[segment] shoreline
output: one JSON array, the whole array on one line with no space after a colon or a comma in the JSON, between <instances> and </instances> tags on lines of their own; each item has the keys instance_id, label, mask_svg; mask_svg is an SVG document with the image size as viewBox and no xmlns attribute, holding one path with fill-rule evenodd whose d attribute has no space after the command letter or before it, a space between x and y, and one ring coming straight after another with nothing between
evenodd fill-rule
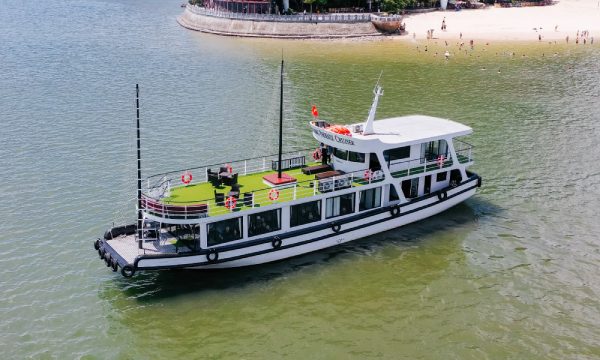
<instances>
[{"instance_id":1,"label":"shoreline","mask_svg":"<svg viewBox=\"0 0 600 360\"><path fill-rule=\"evenodd\" d=\"M364 41L398 41L421 44L433 41L464 43L467 48L472 40L479 44L506 42L517 43L522 42L529 43L582 44L597 45L600 36L600 0L563 0L554 4L545 6L504 8L489 6L483 9L465 9L460 11L446 10L438 10L421 13L404 15L402 21L406 26L406 33L389 35L379 33L371 26L363 24L359 26L347 26L351 24L321 24L312 26L279 22L246 21L198 16L188 13L187 9L177 20L180 25L189 29L219 35L254 38L277 38L286 40L347 41L359 42ZM433 30L433 38L427 39L429 30ZM447 28L441 31L442 20Z\"/></svg>"},{"instance_id":2,"label":"shoreline","mask_svg":"<svg viewBox=\"0 0 600 360\"><path fill-rule=\"evenodd\" d=\"M566 43L567 35L570 42L575 42L578 34L583 43L582 31L588 31L587 43L595 36L594 42L600 41L600 2L596 0L564 0L552 5L520 8L515 7L511 8L489 7L483 9L454 11L448 10L406 15L402 21L406 24L407 34L396 38L405 41L414 40L418 41L427 40L427 31L433 28L433 40L444 41L464 41L467 46L471 40L502 42L543 42L554 41ZM441 31L441 23L445 20L446 30Z\"/></svg>"}]
</instances>

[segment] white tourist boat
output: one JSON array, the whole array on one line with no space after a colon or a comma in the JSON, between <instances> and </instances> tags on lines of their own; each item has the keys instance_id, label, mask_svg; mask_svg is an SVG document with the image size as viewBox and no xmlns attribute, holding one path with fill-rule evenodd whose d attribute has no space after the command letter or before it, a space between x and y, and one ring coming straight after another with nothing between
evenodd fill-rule
<instances>
[{"instance_id":1,"label":"white tourist boat","mask_svg":"<svg viewBox=\"0 0 600 360\"><path fill-rule=\"evenodd\" d=\"M138 224L111 228L93 244L106 265L128 277L137 271L182 268L206 269L239 267L266 263L316 251L405 225L445 211L471 197L481 185L481 177L466 170L473 162L471 145L456 138L471 134L472 128L450 120L422 115L404 116L374 121L379 98L384 93L378 84L374 91L374 100L366 121L348 125L332 125L316 116L309 124L318 147L314 150L285 153L281 153L281 118L280 123L280 150L277 155L226 162L155 175L141 181L139 153L139 106L138 116Z\"/></svg>"}]
</instances>

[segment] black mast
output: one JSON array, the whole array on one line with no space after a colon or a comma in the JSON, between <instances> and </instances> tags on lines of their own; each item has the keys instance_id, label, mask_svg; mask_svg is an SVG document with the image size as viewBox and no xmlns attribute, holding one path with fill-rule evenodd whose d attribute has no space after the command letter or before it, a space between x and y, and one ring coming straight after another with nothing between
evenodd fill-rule
<instances>
[{"instance_id":1,"label":"black mast","mask_svg":"<svg viewBox=\"0 0 600 360\"><path fill-rule=\"evenodd\" d=\"M137 123L136 127L137 131L137 188L138 212L137 225L138 245L141 250L142 246L142 225L143 227L142 221L143 217L142 210L142 201L141 190L142 186L141 171L141 155L140 124L139 95L139 86L140 85L136 84L136 103Z\"/></svg>"},{"instance_id":2,"label":"black mast","mask_svg":"<svg viewBox=\"0 0 600 360\"><path fill-rule=\"evenodd\" d=\"M280 107L279 130L279 140L278 163L278 178L281 179L282 177L281 164L282 166L282 133L283 111L283 75L284 61L282 57L281 65L280 86Z\"/></svg>"}]
</instances>

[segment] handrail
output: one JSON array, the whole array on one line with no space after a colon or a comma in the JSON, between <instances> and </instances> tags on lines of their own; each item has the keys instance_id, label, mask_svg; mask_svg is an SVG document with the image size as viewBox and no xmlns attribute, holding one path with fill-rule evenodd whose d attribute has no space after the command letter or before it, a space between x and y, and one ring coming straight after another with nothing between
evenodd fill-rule
<instances>
[{"instance_id":1,"label":"handrail","mask_svg":"<svg viewBox=\"0 0 600 360\"><path fill-rule=\"evenodd\" d=\"M366 13L355 14L357 13L341 14L337 13L331 14L303 14L287 15L265 14L234 12L218 7L215 9L211 9L194 5L188 4L187 9L194 14L231 19L237 19L258 21L279 22L320 23L348 23L369 22L373 20L373 16L378 21L396 21L401 19L401 15L393 15L383 16Z\"/></svg>"},{"instance_id":2,"label":"handrail","mask_svg":"<svg viewBox=\"0 0 600 360\"><path fill-rule=\"evenodd\" d=\"M157 177L157 176L168 175L179 173L190 170L196 170L208 167L223 165L228 163L232 163L258 159L267 158L279 155L277 154L267 155L259 156L251 158L221 162L213 164L203 165L182 169L177 170L173 170L148 176L146 180ZM313 148L306 148L308 149L303 149L282 153L282 155L295 154L306 151L313 151Z\"/></svg>"}]
</instances>

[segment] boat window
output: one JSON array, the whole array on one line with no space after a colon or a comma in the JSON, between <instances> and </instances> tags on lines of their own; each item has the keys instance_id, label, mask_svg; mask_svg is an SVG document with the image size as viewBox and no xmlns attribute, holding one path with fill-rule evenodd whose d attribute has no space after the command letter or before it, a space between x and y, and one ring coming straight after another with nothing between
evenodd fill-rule
<instances>
[{"instance_id":1,"label":"boat window","mask_svg":"<svg viewBox=\"0 0 600 360\"><path fill-rule=\"evenodd\" d=\"M403 193L406 198L414 198L418 196L418 194L419 178L412 178L414 179L404 180L401 185Z\"/></svg>"},{"instance_id":2,"label":"boat window","mask_svg":"<svg viewBox=\"0 0 600 360\"><path fill-rule=\"evenodd\" d=\"M309 202L301 204L290 206L290 226L298 226L321 220L321 201L319 200L317 201Z\"/></svg>"},{"instance_id":3,"label":"boat window","mask_svg":"<svg viewBox=\"0 0 600 360\"><path fill-rule=\"evenodd\" d=\"M242 229L242 217L239 217L231 219L225 220L207 224L207 242L208 246L211 246L241 239L243 234Z\"/></svg>"},{"instance_id":4,"label":"boat window","mask_svg":"<svg viewBox=\"0 0 600 360\"><path fill-rule=\"evenodd\" d=\"M389 187L389 201L392 201L399 200L399 196L394 185L390 184Z\"/></svg>"},{"instance_id":5,"label":"boat window","mask_svg":"<svg viewBox=\"0 0 600 360\"><path fill-rule=\"evenodd\" d=\"M383 152L385 161L389 163L390 162L392 162L396 160L405 159L410 157L410 146L407 146L403 147L386 150Z\"/></svg>"},{"instance_id":6,"label":"boat window","mask_svg":"<svg viewBox=\"0 0 600 360\"><path fill-rule=\"evenodd\" d=\"M439 140L435 141L431 141L427 143L421 143L421 162L434 160L440 155L444 155L447 159L448 155L448 148L446 140Z\"/></svg>"},{"instance_id":7,"label":"boat window","mask_svg":"<svg viewBox=\"0 0 600 360\"><path fill-rule=\"evenodd\" d=\"M343 160L347 160L347 158L348 152L345 150L337 148L335 148L334 151L334 156L339 159Z\"/></svg>"},{"instance_id":8,"label":"boat window","mask_svg":"<svg viewBox=\"0 0 600 360\"><path fill-rule=\"evenodd\" d=\"M438 182L445 181L447 178L447 172L441 172L436 175L436 182Z\"/></svg>"},{"instance_id":9,"label":"boat window","mask_svg":"<svg viewBox=\"0 0 600 360\"><path fill-rule=\"evenodd\" d=\"M349 151L348 154L348 160L352 162L364 163L365 161L365 154L363 153L361 153Z\"/></svg>"},{"instance_id":10,"label":"boat window","mask_svg":"<svg viewBox=\"0 0 600 360\"><path fill-rule=\"evenodd\" d=\"M379 207L381 206L381 187L360 191L360 197L359 210L361 211Z\"/></svg>"},{"instance_id":11,"label":"boat window","mask_svg":"<svg viewBox=\"0 0 600 360\"><path fill-rule=\"evenodd\" d=\"M276 209L272 210L248 215L248 235L249 237L276 231L281 229L281 209Z\"/></svg>"},{"instance_id":12,"label":"boat window","mask_svg":"<svg viewBox=\"0 0 600 360\"><path fill-rule=\"evenodd\" d=\"M381 168L381 166L377 156L375 153L370 153L369 160L369 169L373 171L380 170Z\"/></svg>"},{"instance_id":13,"label":"boat window","mask_svg":"<svg viewBox=\"0 0 600 360\"><path fill-rule=\"evenodd\" d=\"M347 194L326 199L326 218L330 218L350 214L354 212L354 205L355 193Z\"/></svg>"}]
</instances>

